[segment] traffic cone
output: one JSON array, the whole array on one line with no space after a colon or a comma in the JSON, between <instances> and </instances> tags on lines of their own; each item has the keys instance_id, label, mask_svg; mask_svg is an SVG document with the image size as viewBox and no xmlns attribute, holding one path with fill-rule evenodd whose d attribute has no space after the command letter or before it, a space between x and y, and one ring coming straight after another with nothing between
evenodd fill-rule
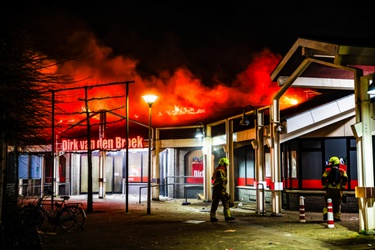
<instances>
[{"instance_id":1,"label":"traffic cone","mask_svg":"<svg viewBox=\"0 0 375 250\"><path fill-rule=\"evenodd\" d=\"M302 222L302 223L306 222L305 217L305 213L304 198L303 196L300 196L299 203L300 218L300 222Z\"/></svg>"},{"instance_id":2,"label":"traffic cone","mask_svg":"<svg viewBox=\"0 0 375 250\"><path fill-rule=\"evenodd\" d=\"M329 198L327 200L327 210L328 208L327 218L328 228L334 228L334 224L333 211L332 200L333 199Z\"/></svg>"}]
</instances>

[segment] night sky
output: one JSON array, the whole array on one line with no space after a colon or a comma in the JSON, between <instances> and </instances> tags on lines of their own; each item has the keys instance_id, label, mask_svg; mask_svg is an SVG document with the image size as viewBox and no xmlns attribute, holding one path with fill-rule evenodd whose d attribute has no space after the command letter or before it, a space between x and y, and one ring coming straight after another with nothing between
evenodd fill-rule
<instances>
[{"instance_id":1,"label":"night sky","mask_svg":"<svg viewBox=\"0 0 375 250\"><path fill-rule=\"evenodd\" d=\"M219 116L229 115L228 110L240 113L242 107L248 104L255 106L267 105L278 88L268 77L282 57L299 37L315 38L336 37L375 40L375 24L370 1L178 1L92 1L30 1L28 6L22 5L23 10L27 11L31 26L37 32L41 50L47 54L59 49L71 56L88 54L88 58L81 58L58 67L59 72L74 74L77 80L90 78L85 84L91 84L125 80L136 80L135 85L131 87L131 118L144 122L147 121L147 106L139 103L140 97L148 88L160 95L159 106L155 103L156 115L155 124L162 126L173 125L187 125L206 120L224 110ZM290 98L301 98L303 91L290 93Z\"/></svg>"},{"instance_id":2,"label":"night sky","mask_svg":"<svg viewBox=\"0 0 375 250\"><path fill-rule=\"evenodd\" d=\"M344 37L375 37L375 21L368 1L229 1L110 1L62 1L54 6L50 3L52 11L56 10L59 14L59 19L73 17L78 25L72 25L71 29L86 29L92 32L101 43L113 49L113 54L128 55L140 60L136 70L144 77L157 73L166 69L172 72L178 67L185 66L196 76L202 79L203 84L210 86L217 81L231 83L234 79L236 74L245 70L250 63L254 54L268 47L274 53L284 55L299 36L317 37L333 36Z\"/></svg>"}]
</instances>

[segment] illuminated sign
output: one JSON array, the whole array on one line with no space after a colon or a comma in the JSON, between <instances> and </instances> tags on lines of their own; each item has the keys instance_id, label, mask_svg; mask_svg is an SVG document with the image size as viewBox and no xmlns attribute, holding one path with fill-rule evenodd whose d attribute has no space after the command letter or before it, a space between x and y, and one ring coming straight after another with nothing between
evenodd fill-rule
<instances>
[{"instance_id":1,"label":"illuminated sign","mask_svg":"<svg viewBox=\"0 0 375 250\"><path fill-rule=\"evenodd\" d=\"M126 148L126 139L121 137L116 137L113 139L106 139L102 138L89 141L91 142L90 146L92 150L118 150ZM83 151L88 149L87 140L80 140L72 139L74 140L66 139L61 140L61 151ZM139 136L128 139L128 149L135 149L144 148L143 138Z\"/></svg>"}]
</instances>

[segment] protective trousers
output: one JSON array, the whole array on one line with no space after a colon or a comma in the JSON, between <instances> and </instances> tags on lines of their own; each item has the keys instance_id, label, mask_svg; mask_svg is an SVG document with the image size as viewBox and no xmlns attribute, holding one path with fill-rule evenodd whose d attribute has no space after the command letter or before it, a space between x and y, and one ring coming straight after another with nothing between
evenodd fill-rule
<instances>
[{"instance_id":1,"label":"protective trousers","mask_svg":"<svg viewBox=\"0 0 375 250\"><path fill-rule=\"evenodd\" d=\"M343 191L340 189L338 189L328 188L324 197L324 202L323 215L327 214L328 213L327 202L328 198L332 199L333 215L335 219L340 219L341 213L341 207Z\"/></svg>"},{"instance_id":2,"label":"protective trousers","mask_svg":"<svg viewBox=\"0 0 375 250\"><path fill-rule=\"evenodd\" d=\"M212 218L216 218L216 211L221 200L223 207L223 213L225 218L227 218L231 217L230 210L229 200L227 199L226 195L223 195L220 189L220 192L215 192L215 189L214 192L212 196L212 203L210 213L210 217Z\"/></svg>"}]
</instances>

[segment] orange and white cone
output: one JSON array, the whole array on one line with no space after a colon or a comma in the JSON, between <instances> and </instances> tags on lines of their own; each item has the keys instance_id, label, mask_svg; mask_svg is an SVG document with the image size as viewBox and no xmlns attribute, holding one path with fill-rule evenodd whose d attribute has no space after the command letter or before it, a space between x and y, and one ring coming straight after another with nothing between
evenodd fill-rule
<instances>
[{"instance_id":1,"label":"orange and white cone","mask_svg":"<svg viewBox=\"0 0 375 250\"><path fill-rule=\"evenodd\" d=\"M304 223L305 221L306 223L305 217L305 213L304 198L303 196L300 196L299 203L300 218L300 222Z\"/></svg>"},{"instance_id":2,"label":"orange and white cone","mask_svg":"<svg viewBox=\"0 0 375 250\"><path fill-rule=\"evenodd\" d=\"M328 208L327 218L328 228L334 228L334 223L333 212L332 199L328 198L327 201L327 210Z\"/></svg>"}]
</instances>

